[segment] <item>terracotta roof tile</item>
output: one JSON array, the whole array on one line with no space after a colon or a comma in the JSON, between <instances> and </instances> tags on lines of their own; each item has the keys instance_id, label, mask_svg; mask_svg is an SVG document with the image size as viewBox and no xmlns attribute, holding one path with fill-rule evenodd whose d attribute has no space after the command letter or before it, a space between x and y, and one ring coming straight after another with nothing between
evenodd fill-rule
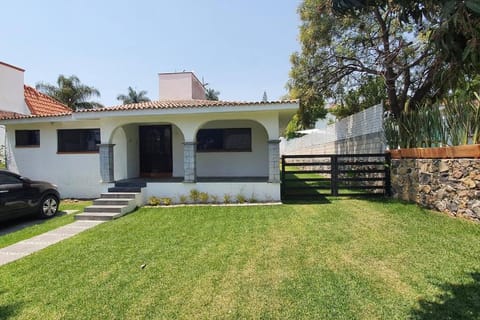
<instances>
[{"instance_id":1,"label":"terracotta roof tile","mask_svg":"<svg viewBox=\"0 0 480 320\"><path fill-rule=\"evenodd\" d=\"M32 116L45 116L60 115L71 114L72 110L65 105L58 101L44 94L39 92L31 86L24 85L24 91L25 101L30 111Z\"/></svg>"},{"instance_id":2,"label":"terracotta roof tile","mask_svg":"<svg viewBox=\"0 0 480 320\"><path fill-rule=\"evenodd\" d=\"M93 109L87 109L75 111L75 113L107 112L114 111L142 110L163 109L196 108L229 107L244 106L267 105L279 104L298 103L298 100L293 100L271 101L266 102L228 101L196 100L159 100L157 101L152 101L132 104L120 105L110 107ZM16 113L0 114L0 119L7 120L32 118L47 117L52 117L63 116L72 114L72 110L63 104L48 96L39 92L31 87L25 85L25 100L28 106L31 111L31 115L24 115Z\"/></svg>"},{"instance_id":3,"label":"terracotta roof tile","mask_svg":"<svg viewBox=\"0 0 480 320\"><path fill-rule=\"evenodd\" d=\"M262 102L232 101L196 100L160 100L156 101L151 101L131 104L121 105L110 107L95 109L88 109L77 111L82 113L87 112L97 112L120 111L134 110L157 109L167 109L190 108L199 108L220 107L229 106L227 107L255 105L278 104L297 103L299 100L290 100L274 101Z\"/></svg>"}]
</instances>

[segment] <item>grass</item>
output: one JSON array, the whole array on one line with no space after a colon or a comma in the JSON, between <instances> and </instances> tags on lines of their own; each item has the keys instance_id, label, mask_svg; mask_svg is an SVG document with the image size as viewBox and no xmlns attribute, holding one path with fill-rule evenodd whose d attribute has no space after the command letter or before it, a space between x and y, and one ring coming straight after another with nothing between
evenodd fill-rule
<instances>
[{"instance_id":1,"label":"grass","mask_svg":"<svg viewBox=\"0 0 480 320\"><path fill-rule=\"evenodd\" d=\"M25 319L208 319L216 318L309 319L478 319L480 315L480 225L423 210L411 205L395 202L328 198L325 204L304 204L246 207L205 207L143 208L118 220L103 224L16 262L0 267L0 318Z\"/></svg>"},{"instance_id":2,"label":"grass","mask_svg":"<svg viewBox=\"0 0 480 320\"><path fill-rule=\"evenodd\" d=\"M59 215L53 218L45 220L35 220L35 217L27 217L20 220L13 221L8 223L9 225L14 226L20 223L32 224L13 232L0 236L0 249L15 243L49 231L72 222L74 221L74 215L67 215ZM84 207L91 205L91 201L77 201L65 200L61 202L59 210L61 211L66 210L77 210L82 211Z\"/></svg>"}]
</instances>

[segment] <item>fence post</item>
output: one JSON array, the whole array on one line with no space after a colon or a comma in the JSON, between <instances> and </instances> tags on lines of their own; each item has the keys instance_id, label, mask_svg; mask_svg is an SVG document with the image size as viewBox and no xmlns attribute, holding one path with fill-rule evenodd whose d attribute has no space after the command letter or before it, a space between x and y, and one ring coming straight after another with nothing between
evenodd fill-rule
<instances>
[{"instance_id":1,"label":"fence post","mask_svg":"<svg viewBox=\"0 0 480 320\"><path fill-rule=\"evenodd\" d=\"M391 188L391 156L390 152L386 152L385 155L385 195L389 197L392 195Z\"/></svg>"},{"instance_id":2,"label":"fence post","mask_svg":"<svg viewBox=\"0 0 480 320\"><path fill-rule=\"evenodd\" d=\"M331 155L331 195L334 196L338 196L338 159L337 155Z\"/></svg>"}]
</instances>

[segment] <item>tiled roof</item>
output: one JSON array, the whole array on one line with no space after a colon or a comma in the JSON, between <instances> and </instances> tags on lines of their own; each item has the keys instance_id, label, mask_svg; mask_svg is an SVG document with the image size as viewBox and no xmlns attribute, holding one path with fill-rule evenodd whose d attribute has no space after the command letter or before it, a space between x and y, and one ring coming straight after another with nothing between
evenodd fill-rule
<instances>
[{"instance_id":1,"label":"tiled roof","mask_svg":"<svg viewBox=\"0 0 480 320\"><path fill-rule=\"evenodd\" d=\"M190 108L199 108L222 107L228 106L229 107L241 106L260 105L280 104L297 103L299 100L289 100L275 101L261 102L231 101L196 100L160 100L156 101L151 101L131 104L121 105L111 107L95 109L88 109L77 111L81 113L86 112L97 112L120 111L135 110L158 109L167 109Z\"/></svg>"},{"instance_id":2,"label":"tiled roof","mask_svg":"<svg viewBox=\"0 0 480 320\"><path fill-rule=\"evenodd\" d=\"M45 116L60 115L71 114L72 110L62 103L44 94L39 92L32 87L24 85L24 91L25 101L32 115L39 116Z\"/></svg>"},{"instance_id":3,"label":"tiled roof","mask_svg":"<svg viewBox=\"0 0 480 320\"><path fill-rule=\"evenodd\" d=\"M0 110L0 119L3 120L24 119L29 118L50 117L63 116L72 114L72 110L65 105L58 101L44 94L39 92L31 86L24 85L24 96L25 102L29 109L31 114L22 114L14 112L4 111Z\"/></svg>"},{"instance_id":4,"label":"tiled roof","mask_svg":"<svg viewBox=\"0 0 480 320\"><path fill-rule=\"evenodd\" d=\"M26 115L21 114L14 112L0 110L0 119L13 119L22 118L26 116Z\"/></svg>"},{"instance_id":5,"label":"tiled roof","mask_svg":"<svg viewBox=\"0 0 480 320\"><path fill-rule=\"evenodd\" d=\"M153 101L102 108L78 110L73 113L107 112L114 111L144 110L165 109L194 108L230 107L263 105L284 104L297 103L299 100L288 100L261 102L231 101L194 100L160 100ZM25 85L25 100L28 106L31 111L31 115L26 115L15 113L2 113L0 109L0 119L5 120L63 116L72 114L72 110L63 104L48 96L39 92L31 87Z\"/></svg>"}]
</instances>

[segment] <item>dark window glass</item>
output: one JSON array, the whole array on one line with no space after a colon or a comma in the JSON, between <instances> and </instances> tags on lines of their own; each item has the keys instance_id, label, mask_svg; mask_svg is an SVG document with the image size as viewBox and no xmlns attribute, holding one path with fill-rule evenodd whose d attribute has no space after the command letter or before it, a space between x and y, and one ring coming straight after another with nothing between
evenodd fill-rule
<instances>
[{"instance_id":1,"label":"dark window glass","mask_svg":"<svg viewBox=\"0 0 480 320\"><path fill-rule=\"evenodd\" d=\"M15 184L22 183L22 181L18 178L9 174L4 173L0 173L0 185L9 184Z\"/></svg>"},{"instance_id":2,"label":"dark window glass","mask_svg":"<svg viewBox=\"0 0 480 320\"><path fill-rule=\"evenodd\" d=\"M197 151L200 152L247 152L251 151L251 128L233 128L231 129L201 129L197 134Z\"/></svg>"},{"instance_id":3,"label":"dark window glass","mask_svg":"<svg viewBox=\"0 0 480 320\"><path fill-rule=\"evenodd\" d=\"M15 130L15 143L17 147L28 146L40 146L40 131L38 130Z\"/></svg>"},{"instance_id":4,"label":"dark window glass","mask_svg":"<svg viewBox=\"0 0 480 320\"><path fill-rule=\"evenodd\" d=\"M100 129L67 129L63 130L57 130L58 142L58 152L98 152L99 149L97 145L100 144Z\"/></svg>"}]
</instances>

